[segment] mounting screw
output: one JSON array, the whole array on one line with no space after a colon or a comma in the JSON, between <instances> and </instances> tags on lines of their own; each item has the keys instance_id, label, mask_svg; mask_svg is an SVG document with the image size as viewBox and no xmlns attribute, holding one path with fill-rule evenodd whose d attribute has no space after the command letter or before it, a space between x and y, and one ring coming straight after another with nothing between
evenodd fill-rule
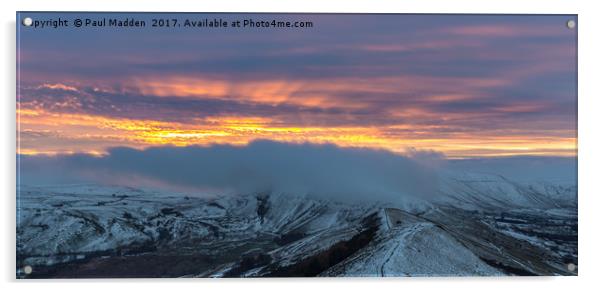
<instances>
[{"instance_id":1,"label":"mounting screw","mask_svg":"<svg viewBox=\"0 0 602 291\"><path fill-rule=\"evenodd\" d=\"M567 264L567 267L568 271L572 272L576 270L576 265L572 263L568 263L570 264Z\"/></svg>"},{"instance_id":2,"label":"mounting screw","mask_svg":"<svg viewBox=\"0 0 602 291\"><path fill-rule=\"evenodd\" d=\"M31 26L33 22L32 18L28 17L27 17L22 20L22 24L25 26Z\"/></svg>"},{"instance_id":3,"label":"mounting screw","mask_svg":"<svg viewBox=\"0 0 602 291\"><path fill-rule=\"evenodd\" d=\"M576 24L574 20L569 20L568 22L567 20L566 26L570 29L571 29L575 28Z\"/></svg>"}]
</instances>

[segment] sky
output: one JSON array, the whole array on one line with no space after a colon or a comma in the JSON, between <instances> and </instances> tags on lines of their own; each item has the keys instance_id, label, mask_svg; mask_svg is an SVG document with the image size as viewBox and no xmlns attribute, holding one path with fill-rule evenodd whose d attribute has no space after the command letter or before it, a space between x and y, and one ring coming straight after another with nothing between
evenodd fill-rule
<instances>
[{"instance_id":1,"label":"sky","mask_svg":"<svg viewBox=\"0 0 602 291\"><path fill-rule=\"evenodd\" d=\"M257 140L293 143L329 143L342 147L357 147L405 153L414 149L437 152L449 158L513 156L517 155L576 156L576 105L576 29L567 29L566 22L576 16L480 15L338 15L316 14L106 14L22 13L35 19L116 18L136 17L150 24L152 18L204 19L313 21L312 28L68 28L36 28L17 26L18 94L17 99L18 153L24 155L89 154L106 156L115 146L140 150L161 146L207 146L215 144L243 146Z\"/></svg>"}]
</instances>

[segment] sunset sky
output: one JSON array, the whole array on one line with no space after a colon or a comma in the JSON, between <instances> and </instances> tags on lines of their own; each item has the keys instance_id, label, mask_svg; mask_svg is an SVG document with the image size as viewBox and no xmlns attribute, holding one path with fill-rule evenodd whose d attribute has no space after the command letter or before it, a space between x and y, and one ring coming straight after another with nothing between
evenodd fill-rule
<instances>
[{"instance_id":1,"label":"sunset sky","mask_svg":"<svg viewBox=\"0 0 602 291\"><path fill-rule=\"evenodd\" d=\"M313 27L300 29L214 28L85 28L28 28L18 24L18 86L17 107L19 154L91 153L102 156L109 148L121 146L143 149L151 146L172 145L178 146L220 144L244 145L256 139L292 142L332 143L345 147L370 147L402 153L411 148L438 151L451 158L520 155L576 156L576 29L567 29L566 23L572 16L365 15L243 14L162 14L164 18L192 19L221 18L229 21L248 18L270 20L313 21ZM54 19L133 17L127 14L47 14L25 13L22 17ZM149 21L158 15L135 14L136 18Z\"/></svg>"}]
</instances>

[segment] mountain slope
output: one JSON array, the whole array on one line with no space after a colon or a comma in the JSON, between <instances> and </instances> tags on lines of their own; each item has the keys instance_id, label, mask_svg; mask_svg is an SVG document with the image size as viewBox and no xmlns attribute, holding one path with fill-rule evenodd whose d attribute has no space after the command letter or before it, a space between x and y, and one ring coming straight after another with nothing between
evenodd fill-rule
<instances>
[{"instance_id":1,"label":"mountain slope","mask_svg":"<svg viewBox=\"0 0 602 291\"><path fill-rule=\"evenodd\" d=\"M568 264L577 265L576 186L562 184L514 182L497 175L468 174L443 177L440 181L440 192L434 200L420 202L421 207L404 207L403 200L377 203L342 202L316 199L307 196L278 193L259 193L247 195L205 198L120 187L89 185L70 185L35 187L20 186L17 219L17 268L19 277L208 277L273 276L412 276L567 275L576 274L576 270L566 269ZM35 271L29 276L20 271L25 265L33 266Z\"/></svg>"}]
</instances>

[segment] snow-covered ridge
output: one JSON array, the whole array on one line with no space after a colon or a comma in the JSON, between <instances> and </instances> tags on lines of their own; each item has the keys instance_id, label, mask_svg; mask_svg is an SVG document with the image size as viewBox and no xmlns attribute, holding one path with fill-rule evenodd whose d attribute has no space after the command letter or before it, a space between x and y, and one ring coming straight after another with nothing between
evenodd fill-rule
<instances>
[{"instance_id":1,"label":"snow-covered ridge","mask_svg":"<svg viewBox=\"0 0 602 291\"><path fill-rule=\"evenodd\" d=\"M458 172L460 173L444 173L439 181L438 193L434 197L436 203L446 204L469 209L518 209L522 208L533 209L577 208L577 187L576 182L554 182L538 180L526 180L516 181L500 175L481 173Z\"/></svg>"}]
</instances>

